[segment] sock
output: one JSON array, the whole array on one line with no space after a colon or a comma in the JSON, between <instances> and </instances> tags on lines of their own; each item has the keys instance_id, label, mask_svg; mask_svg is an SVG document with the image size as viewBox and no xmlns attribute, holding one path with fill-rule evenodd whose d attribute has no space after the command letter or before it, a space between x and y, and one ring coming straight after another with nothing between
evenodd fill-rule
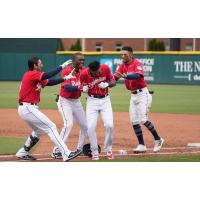
<instances>
[{"instance_id":1,"label":"sock","mask_svg":"<svg viewBox=\"0 0 200 200\"><path fill-rule=\"evenodd\" d=\"M39 138L35 137L34 138L31 134L26 141L24 147L25 151L28 151L26 152L30 151L30 150L39 140Z\"/></svg>"},{"instance_id":2,"label":"sock","mask_svg":"<svg viewBox=\"0 0 200 200\"><path fill-rule=\"evenodd\" d=\"M152 134L155 140L160 140L161 139L153 125L150 121L146 121L144 124L147 128Z\"/></svg>"},{"instance_id":3,"label":"sock","mask_svg":"<svg viewBox=\"0 0 200 200\"><path fill-rule=\"evenodd\" d=\"M137 137L139 144L140 144L144 145L144 141L141 127L138 123L137 125L133 125L133 128Z\"/></svg>"}]
</instances>

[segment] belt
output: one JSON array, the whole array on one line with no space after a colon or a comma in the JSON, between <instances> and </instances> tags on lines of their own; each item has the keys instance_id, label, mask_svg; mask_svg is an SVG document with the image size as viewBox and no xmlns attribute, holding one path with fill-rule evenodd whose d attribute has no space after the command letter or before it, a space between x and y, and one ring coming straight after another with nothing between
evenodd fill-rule
<instances>
[{"instance_id":1,"label":"belt","mask_svg":"<svg viewBox=\"0 0 200 200\"><path fill-rule=\"evenodd\" d=\"M19 105L29 104L32 105L37 105L37 104L26 102L22 102L24 103L20 102Z\"/></svg>"},{"instance_id":2,"label":"belt","mask_svg":"<svg viewBox=\"0 0 200 200\"><path fill-rule=\"evenodd\" d=\"M130 92L133 94L139 94L137 93L144 91L142 89L138 89Z\"/></svg>"},{"instance_id":3,"label":"belt","mask_svg":"<svg viewBox=\"0 0 200 200\"><path fill-rule=\"evenodd\" d=\"M87 95L94 98L100 98L98 99L104 98L109 95L108 94L104 95Z\"/></svg>"}]
</instances>

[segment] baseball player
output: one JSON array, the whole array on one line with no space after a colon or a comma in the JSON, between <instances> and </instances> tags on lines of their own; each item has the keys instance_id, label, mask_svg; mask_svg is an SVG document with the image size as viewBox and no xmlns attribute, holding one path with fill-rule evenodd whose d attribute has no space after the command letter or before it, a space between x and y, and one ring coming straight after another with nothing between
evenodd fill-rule
<instances>
[{"instance_id":1,"label":"baseball player","mask_svg":"<svg viewBox=\"0 0 200 200\"><path fill-rule=\"evenodd\" d=\"M82 106L80 99L82 88L81 90L80 79L80 74L83 69L84 69L84 57L85 56L80 53L76 53L73 58L73 65L69 66L62 71L61 76L64 77L70 74L72 70L74 70L73 74L72 74L75 78L64 81L61 85L58 102L57 103L59 111L63 119L64 125L60 134L60 136L64 142L66 142L68 138L70 132L73 125L73 118L75 119L78 124L80 128L79 142L78 143L77 149L82 151L84 143L87 138L87 123L85 113ZM60 151L58 147L54 147L52 155L52 157L57 158L61 158L62 156Z\"/></svg>"},{"instance_id":2,"label":"baseball player","mask_svg":"<svg viewBox=\"0 0 200 200\"><path fill-rule=\"evenodd\" d=\"M92 160L99 160L99 156L97 140L96 131L97 120L98 114L101 114L105 129L105 135L104 148L107 154L107 159L113 159L112 149L113 129L113 116L111 103L110 98L108 94L108 87L112 87L116 85L116 82L113 75L112 75L108 66L103 64L101 66L98 61L94 61L89 64L88 68L82 71L80 78L81 83L83 86L83 92L87 93L86 113L88 128L88 134L91 144L92 156Z\"/></svg>"},{"instance_id":3,"label":"baseball player","mask_svg":"<svg viewBox=\"0 0 200 200\"><path fill-rule=\"evenodd\" d=\"M54 143L60 150L62 154L63 161L67 161L74 158L82 152L78 151L73 151L73 152L69 150L60 137L57 131L56 125L51 121L43 113L39 111L37 104L39 103L40 99L41 88L48 86L56 85L61 83L65 80L69 79L74 78L71 73L67 76L58 79L50 80L49 79L57 74L71 63L71 60L69 60L53 70L49 72L41 72L43 65L42 61L38 57L34 57L28 60L28 70L23 76L21 83L19 97L18 101L19 103L18 111L19 115L33 130L31 134L26 141L24 145L16 154L17 157L24 160L35 160L36 158L30 155L29 152L34 145L38 142L40 137L43 132L47 133L50 138Z\"/></svg>"},{"instance_id":4,"label":"baseball player","mask_svg":"<svg viewBox=\"0 0 200 200\"><path fill-rule=\"evenodd\" d=\"M122 48L122 62L123 62L119 67L114 74L115 79L117 80L120 78L124 78L125 80L125 85L128 90L130 90L131 94L130 105L129 109L130 119L134 130L138 140L139 144L136 149L132 150L136 153L140 153L148 151L147 150L147 149L144 142L142 131L140 124L140 123L144 125L152 134L154 138L154 146L153 151L156 152L160 150L164 142L164 139L160 137L155 128L153 124L148 120L148 115L147 117L148 110L151 105L152 101L152 97L147 88L147 84L144 79L144 69L140 61L137 59L133 57L133 52L132 48L127 46Z\"/></svg>"}]
</instances>

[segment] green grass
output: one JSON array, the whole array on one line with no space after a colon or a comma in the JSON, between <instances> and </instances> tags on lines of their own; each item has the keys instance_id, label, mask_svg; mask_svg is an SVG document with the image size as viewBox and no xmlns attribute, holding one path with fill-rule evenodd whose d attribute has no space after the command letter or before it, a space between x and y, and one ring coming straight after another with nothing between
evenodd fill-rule
<instances>
[{"instance_id":1,"label":"green grass","mask_svg":"<svg viewBox=\"0 0 200 200\"><path fill-rule=\"evenodd\" d=\"M0 137L0 154L15 154L20 147L24 144L25 140L25 138L18 138L4 137Z\"/></svg>"},{"instance_id":2,"label":"green grass","mask_svg":"<svg viewBox=\"0 0 200 200\"><path fill-rule=\"evenodd\" d=\"M190 114L200 114L200 86L174 85L152 85L148 88L155 90L155 94L153 98L152 112L171 113Z\"/></svg>"},{"instance_id":3,"label":"green grass","mask_svg":"<svg viewBox=\"0 0 200 200\"><path fill-rule=\"evenodd\" d=\"M164 155L166 156L142 157L133 157L115 158L114 160L102 159L99 160L94 162L200 162L200 155L187 155L189 156L183 155L176 155L172 156L168 155L169 156ZM88 161L81 160L83 161L74 161L77 162L93 162L90 160L86 160Z\"/></svg>"},{"instance_id":4,"label":"green grass","mask_svg":"<svg viewBox=\"0 0 200 200\"><path fill-rule=\"evenodd\" d=\"M200 114L200 86L174 85L149 85L149 89L155 91L155 94L153 96L153 102L151 112L168 113L191 114ZM20 82L0 82L0 108L17 108L18 104L17 102L19 91ZM130 94L125 88L123 84L119 84L115 87L110 89L111 98L113 109L113 111L119 111L128 112L130 96ZM200 156L168 156L166 157L151 157L131 158L115 159L114 162L179 162L200 162ZM24 144L25 138L12 138L0 137L0 154L13 154ZM55 102L55 94L57 94L60 86L46 87L42 92L41 99L40 108L45 109L57 109L57 106ZM83 94L81 100L85 108L85 94ZM101 161L106 162L106 159Z\"/></svg>"},{"instance_id":5,"label":"green grass","mask_svg":"<svg viewBox=\"0 0 200 200\"><path fill-rule=\"evenodd\" d=\"M153 96L153 102L151 112L168 113L193 114L200 114L200 86L175 85L157 85L151 84L153 85L149 85L149 89L155 91L155 94ZM17 102L20 82L0 82L0 108L17 108ZM114 112L115 111L122 112L128 112L129 106L130 94L125 88L123 84L119 84L115 87L110 89L111 99ZM45 109L57 109L57 106L54 100L55 98L55 94L57 94L60 86L54 86L48 87L42 90L40 108ZM85 94L83 94L81 99L85 107L85 98Z\"/></svg>"},{"instance_id":6,"label":"green grass","mask_svg":"<svg viewBox=\"0 0 200 200\"><path fill-rule=\"evenodd\" d=\"M200 156L198 155L193 155L185 156L179 155L181 156L168 156L152 157L138 157L130 158L132 157L128 158L120 158L112 160L111 161L112 162L200 162ZM104 159L106 160L99 160L99 162L110 162L110 160Z\"/></svg>"}]
</instances>

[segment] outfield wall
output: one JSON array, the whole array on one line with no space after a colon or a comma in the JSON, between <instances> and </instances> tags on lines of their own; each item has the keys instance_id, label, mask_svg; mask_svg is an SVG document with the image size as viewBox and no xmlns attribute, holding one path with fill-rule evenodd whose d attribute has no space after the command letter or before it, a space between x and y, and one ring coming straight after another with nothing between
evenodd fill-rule
<instances>
[{"instance_id":1,"label":"outfield wall","mask_svg":"<svg viewBox=\"0 0 200 200\"><path fill-rule=\"evenodd\" d=\"M191 84L200 85L200 52L141 52L135 52L134 54L136 58L140 59L144 66L145 70L145 78L148 83L175 84ZM57 66L66 60L71 58L74 52L58 52L55 54L46 54L42 53L38 54L10 53L0 53L0 81L12 81L21 80L22 75L27 69L27 61L29 57L35 56L39 56L42 60L44 64L44 71L47 71ZM84 52L86 65L90 62L94 60L98 60L102 63L108 64L113 73L121 62L121 57L119 52Z\"/></svg>"}]
</instances>

